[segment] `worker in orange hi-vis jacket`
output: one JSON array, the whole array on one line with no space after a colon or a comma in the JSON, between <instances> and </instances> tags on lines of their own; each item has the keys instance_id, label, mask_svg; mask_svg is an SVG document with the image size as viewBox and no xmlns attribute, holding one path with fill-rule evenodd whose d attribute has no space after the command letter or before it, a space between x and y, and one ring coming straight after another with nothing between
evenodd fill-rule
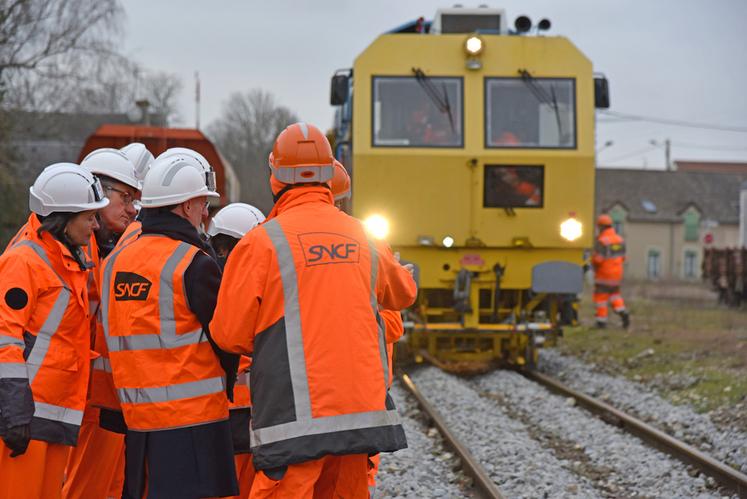
<instances>
[{"instance_id":1,"label":"worker in orange hi-vis jacket","mask_svg":"<svg viewBox=\"0 0 747 499\"><path fill-rule=\"evenodd\" d=\"M603 214L597 218L598 235L596 240L592 257L592 263L594 270L594 290L593 299L596 309L595 318L597 327L605 328L608 320L608 310L607 305L609 301L615 312L621 316L623 328L629 328L630 319L620 292L620 288L623 277L625 256L625 244L623 238L614 231L612 219L609 215Z\"/></svg>"},{"instance_id":2,"label":"worker in orange hi-vis jacket","mask_svg":"<svg viewBox=\"0 0 747 499\"><path fill-rule=\"evenodd\" d=\"M251 357L243 355L240 360L237 380L234 389L234 400L229 403L229 419L231 427L239 494L231 499L248 499L255 473L252 461L250 441L251 401L249 386ZM217 212L210 221L207 232L209 241L217 256L219 265L223 269L230 253L244 235L265 220L264 214L256 207L243 203L231 203Z\"/></svg>"},{"instance_id":3,"label":"worker in orange hi-vis jacket","mask_svg":"<svg viewBox=\"0 0 747 499\"><path fill-rule=\"evenodd\" d=\"M389 376L385 333L378 307L397 311L413 304L417 288L409 271L398 263L385 243L369 240L361 222L336 209L328 184L334 169L331 147L323 133L313 126L298 122L283 130L276 140L270 160L272 190L277 201L267 221L244 236L228 259L211 330L216 344L226 351L254 355L250 380L252 399L252 453L256 474L250 498L310 497L326 460L344 455L341 465L347 472L343 497L368 497L367 479L368 455L405 448L406 441L399 417L388 394Z\"/></svg>"},{"instance_id":4,"label":"worker in orange hi-vis jacket","mask_svg":"<svg viewBox=\"0 0 747 499\"><path fill-rule=\"evenodd\" d=\"M109 364L101 354L104 342L98 317L100 294L100 263L113 249L136 216L135 201L139 198L141 182L132 161L118 149L104 148L92 151L81 161L81 166L99 178L105 195L111 203L99 212L99 225L86 249L88 255L95 266L89 274L88 293L92 319L92 349L97 355L93 362L88 400L77 446L70 453L62 495L64 499L84 499L90 497L116 497L121 495L124 478L124 433L117 421L121 420L118 401L111 385ZM101 394L109 394L108 398L102 398Z\"/></svg>"},{"instance_id":5,"label":"worker in orange hi-vis jacket","mask_svg":"<svg viewBox=\"0 0 747 499\"><path fill-rule=\"evenodd\" d=\"M88 277L92 263L86 256L83 248L90 242L93 231L98 228L96 212L109 204L96 177L76 164L61 163L48 166L37 178L30 190L29 203L32 212L24 228L0 258L0 414L0 498L56 499L60 497L69 451L77 444L85 407L90 368L91 315L87 290Z\"/></svg>"}]
</instances>

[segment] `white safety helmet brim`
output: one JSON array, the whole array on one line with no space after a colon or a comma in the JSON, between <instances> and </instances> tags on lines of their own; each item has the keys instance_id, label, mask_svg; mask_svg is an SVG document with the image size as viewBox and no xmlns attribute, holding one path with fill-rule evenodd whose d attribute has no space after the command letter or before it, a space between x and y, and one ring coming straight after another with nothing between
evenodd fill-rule
<instances>
[{"instance_id":1,"label":"white safety helmet brim","mask_svg":"<svg viewBox=\"0 0 747 499\"><path fill-rule=\"evenodd\" d=\"M47 216L53 213L77 213L104 208L109 204L109 199L105 197L99 180L88 171L73 163L58 163L49 166L43 170L29 189L29 207L31 211L41 216Z\"/></svg>"},{"instance_id":2,"label":"white safety helmet brim","mask_svg":"<svg viewBox=\"0 0 747 499\"><path fill-rule=\"evenodd\" d=\"M231 203L220 210L213 216L208 227L207 234L212 237L220 234L224 234L238 239L242 238L245 234L261 223L265 220L265 216L260 210L253 206L245 203Z\"/></svg>"},{"instance_id":3,"label":"white safety helmet brim","mask_svg":"<svg viewBox=\"0 0 747 499\"><path fill-rule=\"evenodd\" d=\"M221 196L218 193L210 190L206 184L205 174L199 169L195 167L192 161L184 158L176 158L171 161L156 161L146 175L144 182L141 203L143 208L154 208L178 204L202 196L217 198Z\"/></svg>"},{"instance_id":4,"label":"white safety helmet brim","mask_svg":"<svg viewBox=\"0 0 747 499\"><path fill-rule=\"evenodd\" d=\"M121 150L110 148L101 148L93 151L86 156L81 163L81 167L85 168L92 173L97 175L109 177L113 179L138 190L142 190L142 184L136 173L135 167L130 159Z\"/></svg>"}]
</instances>

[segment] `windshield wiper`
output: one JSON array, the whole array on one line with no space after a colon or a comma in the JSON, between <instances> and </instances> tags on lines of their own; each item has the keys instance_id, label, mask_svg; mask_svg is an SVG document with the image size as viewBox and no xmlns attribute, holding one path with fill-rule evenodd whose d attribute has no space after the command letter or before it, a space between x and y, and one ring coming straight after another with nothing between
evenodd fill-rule
<instances>
[{"instance_id":1,"label":"windshield wiper","mask_svg":"<svg viewBox=\"0 0 747 499\"><path fill-rule=\"evenodd\" d=\"M442 83L442 90L444 94L440 95L438 90L430 78L419 68L412 68L416 80L421 87L428 96L439 111L447 114L452 133L456 133L456 130L451 107L445 83Z\"/></svg>"},{"instance_id":2,"label":"windshield wiper","mask_svg":"<svg viewBox=\"0 0 747 499\"><path fill-rule=\"evenodd\" d=\"M555 115L556 123L558 130L559 140L562 140L563 132L562 127L562 123L554 85L551 85L551 94L548 93L526 69L520 69L519 72L522 80L526 85L538 101L549 106L553 109Z\"/></svg>"}]
</instances>

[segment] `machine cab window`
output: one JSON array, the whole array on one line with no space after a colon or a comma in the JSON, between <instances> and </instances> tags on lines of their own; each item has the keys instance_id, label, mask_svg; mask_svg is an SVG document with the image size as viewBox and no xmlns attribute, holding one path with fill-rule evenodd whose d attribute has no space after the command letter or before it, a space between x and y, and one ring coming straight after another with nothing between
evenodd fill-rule
<instances>
[{"instance_id":1,"label":"machine cab window","mask_svg":"<svg viewBox=\"0 0 747 499\"><path fill-rule=\"evenodd\" d=\"M486 103L485 126L485 148L576 148L575 105L575 81L571 79L545 78L535 78L526 73L520 78L487 78L485 84Z\"/></svg>"},{"instance_id":2,"label":"machine cab window","mask_svg":"<svg viewBox=\"0 0 747 499\"><path fill-rule=\"evenodd\" d=\"M413 77L373 77L373 118L372 145L378 147L463 147L462 92L462 79L453 77L428 77L421 72Z\"/></svg>"}]
</instances>

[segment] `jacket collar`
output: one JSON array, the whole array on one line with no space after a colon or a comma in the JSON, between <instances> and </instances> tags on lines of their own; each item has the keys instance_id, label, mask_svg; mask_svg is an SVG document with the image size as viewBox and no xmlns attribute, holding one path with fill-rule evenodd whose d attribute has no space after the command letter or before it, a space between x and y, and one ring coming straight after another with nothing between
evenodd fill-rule
<instances>
[{"instance_id":1,"label":"jacket collar","mask_svg":"<svg viewBox=\"0 0 747 499\"><path fill-rule=\"evenodd\" d=\"M164 235L172 239L179 240L197 247L209 253L208 246L200 236L199 232L189 221L174 213L170 212L151 212L154 210L144 210L144 215L142 225L142 234L157 234Z\"/></svg>"},{"instance_id":2,"label":"jacket collar","mask_svg":"<svg viewBox=\"0 0 747 499\"><path fill-rule=\"evenodd\" d=\"M284 212L303 205L320 203L325 204L334 205L334 200L330 189L326 187L317 185L313 186L292 188L282 195L280 199L275 204L267 218L269 220Z\"/></svg>"},{"instance_id":3,"label":"jacket collar","mask_svg":"<svg viewBox=\"0 0 747 499\"><path fill-rule=\"evenodd\" d=\"M62 264L67 270L76 271L86 270L94 265L87 257L84 251L79 250L81 259L84 263L85 268L81 268L80 264L67 246L55 238L48 232L45 231L41 233L41 238L38 234L38 230L41 226L41 222L35 213L31 213L27 222L24 239L34 242L42 246L50 257L50 261L55 262L62 262Z\"/></svg>"}]
</instances>

